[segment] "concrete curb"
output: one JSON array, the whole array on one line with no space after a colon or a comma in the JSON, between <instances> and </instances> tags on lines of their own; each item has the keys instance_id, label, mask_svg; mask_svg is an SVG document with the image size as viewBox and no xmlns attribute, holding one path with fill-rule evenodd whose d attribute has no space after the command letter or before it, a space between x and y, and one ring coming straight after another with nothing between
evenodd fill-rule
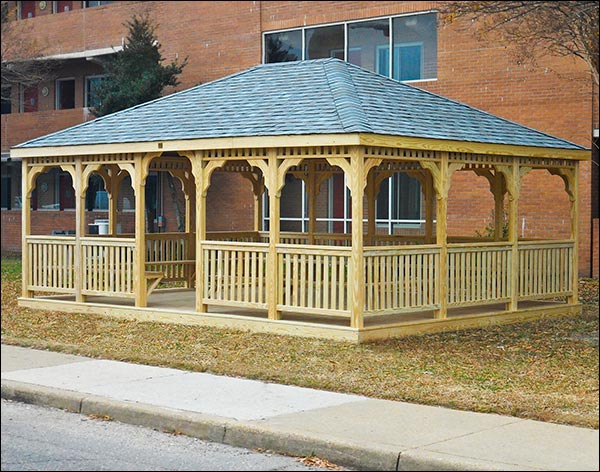
<instances>
[{"instance_id":1,"label":"concrete curb","mask_svg":"<svg viewBox=\"0 0 600 472\"><path fill-rule=\"evenodd\" d=\"M252 449L260 448L282 454L302 457L314 455L340 465L361 470L381 470L385 471L410 470L514 470L505 465L460 458L419 450L399 451L390 447L380 446L367 446L350 442L336 441L273 428L265 424L243 422L199 413L175 410L146 404L108 399L104 397L3 379L0 390L3 399L43 406L53 407L80 414L107 417L120 422L146 427L161 431L182 434L200 439Z\"/></svg>"}]
</instances>

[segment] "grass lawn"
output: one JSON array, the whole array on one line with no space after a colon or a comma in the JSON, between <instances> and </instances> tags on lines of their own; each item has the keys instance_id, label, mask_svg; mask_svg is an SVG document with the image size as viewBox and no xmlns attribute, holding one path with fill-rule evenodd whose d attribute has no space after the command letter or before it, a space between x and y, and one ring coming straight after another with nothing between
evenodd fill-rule
<instances>
[{"instance_id":1,"label":"grass lawn","mask_svg":"<svg viewBox=\"0 0 600 472\"><path fill-rule=\"evenodd\" d=\"M121 320L104 316L44 312L18 307L16 298L20 295L20 260L2 257L1 331L3 343L38 348L102 358L249 378L380 398L483 412L487 412L579 426L598 428L599 401L598 312L598 280L580 281L581 300L584 305L583 315L392 340L357 345L330 341L193 326Z\"/></svg>"}]
</instances>

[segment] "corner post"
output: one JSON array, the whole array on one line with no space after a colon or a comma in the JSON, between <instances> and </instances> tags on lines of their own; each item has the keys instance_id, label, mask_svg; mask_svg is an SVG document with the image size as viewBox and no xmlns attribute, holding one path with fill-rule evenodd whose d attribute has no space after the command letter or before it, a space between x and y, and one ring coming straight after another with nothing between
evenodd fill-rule
<instances>
[{"instance_id":1,"label":"corner post","mask_svg":"<svg viewBox=\"0 0 600 472\"><path fill-rule=\"evenodd\" d=\"M82 161L78 158L75 163L75 173L73 177L73 184L75 195L76 210L75 208L76 222L75 251L74 256L74 286L76 294L76 302L85 302L85 297L82 293L84 287L83 280L85 267L84 263L82 239L85 237L85 197L87 186L85 180Z\"/></svg>"},{"instance_id":2,"label":"corner post","mask_svg":"<svg viewBox=\"0 0 600 472\"><path fill-rule=\"evenodd\" d=\"M147 292L145 272L146 249L145 226L145 218L146 214L145 203L145 181L147 173L145 168L144 155L139 153L134 156L134 174L131 179L135 196L135 255L134 273L135 303L136 307L147 307Z\"/></svg>"},{"instance_id":3,"label":"corner post","mask_svg":"<svg viewBox=\"0 0 600 472\"><path fill-rule=\"evenodd\" d=\"M361 329L364 327L364 320L363 315L365 302L363 233L363 200L365 192L366 178L365 165L362 148L356 147L351 150L350 161L350 174L347 179L350 187L352 201L351 205L352 211L352 251L350 261L350 279L352 286L349 292L350 324L352 328Z\"/></svg>"},{"instance_id":4,"label":"corner post","mask_svg":"<svg viewBox=\"0 0 600 472\"><path fill-rule=\"evenodd\" d=\"M266 277L267 291L268 319L272 320L277 320L281 319L281 313L277 310L278 298L278 276L277 251L276 245L280 243L280 204L281 190L278 177L279 169L279 164L276 149L270 149L268 152L268 174L266 180L268 182L269 200L269 250L267 260L267 279Z\"/></svg>"},{"instance_id":5,"label":"corner post","mask_svg":"<svg viewBox=\"0 0 600 472\"><path fill-rule=\"evenodd\" d=\"M22 297L27 298L32 298L33 292L28 290L31 271L29 255L28 237L31 232L31 193L33 189L29 187L28 159L23 157L22 162L22 234Z\"/></svg>"},{"instance_id":6,"label":"corner post","mask_svg":"<svg viewBox=\"0 0 600 472\"><path fill-rule=\"evenodd\" d=\"M570 175L569 183L570 211L570 235L573 242L573 268L572 295L567 299L567 303L574 304L578 303L579 266L578 264L579 242L579 162L575 160L574 164L575 166L573 171Z\"/></svg>"}]
</instances>

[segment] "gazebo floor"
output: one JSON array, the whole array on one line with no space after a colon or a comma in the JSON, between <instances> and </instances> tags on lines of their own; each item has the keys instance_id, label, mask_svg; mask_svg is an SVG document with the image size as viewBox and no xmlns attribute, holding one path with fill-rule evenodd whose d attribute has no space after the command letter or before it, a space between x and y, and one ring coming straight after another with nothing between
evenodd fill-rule
<instances>
[{"instance_id":1,"label":"gazebo floor","mask_svg":"<svg viewBox=\"0 0 600 472\"><path fill-rule=\"evenodd\" d=\"M504 304L494 304L449 309L447 319L435 319L432 311L393 314L366 317L363 329L352 329L347 318L299 313L282 313L280 320L269 320L266 310L248 309L225 306L209 306L207 313L195 313L195 292L191 289L167 289L154 291L148 299L148 307L135 307L133 299L95 296L88 296L85 302L76 302L74 296L37 296L33 298L19 298L19 305L31 308L75 313L107 315L143 321L152 321L211 326L233 329L331 339L340 341L357 342L373 341L387 338L479 327L541 318L581 314L581 305L554 301L520 301L518 311L507 311Z\"/></svg>"}]
</instances>

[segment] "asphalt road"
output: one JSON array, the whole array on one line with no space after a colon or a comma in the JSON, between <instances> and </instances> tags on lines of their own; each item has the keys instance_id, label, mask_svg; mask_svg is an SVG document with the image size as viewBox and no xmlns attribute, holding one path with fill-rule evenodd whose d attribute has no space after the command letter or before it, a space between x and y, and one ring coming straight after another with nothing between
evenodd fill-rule
<instances>
[{"instance_id":1,"label":"asphalt road","mask_svg":"<svg viewBox=\"0 0 600 472\"><path fill-rule=\"evenodd\" d=\"M141 427L74 414L60 410L1 400L1 471L34 470L123 470L149 471L154 470L185 470L244 471L249 470L280 471L327 470L319 467L308 467L295 458L260 452L200 440L180 435L173 435Z\"/></svg>"}]
</instances>

